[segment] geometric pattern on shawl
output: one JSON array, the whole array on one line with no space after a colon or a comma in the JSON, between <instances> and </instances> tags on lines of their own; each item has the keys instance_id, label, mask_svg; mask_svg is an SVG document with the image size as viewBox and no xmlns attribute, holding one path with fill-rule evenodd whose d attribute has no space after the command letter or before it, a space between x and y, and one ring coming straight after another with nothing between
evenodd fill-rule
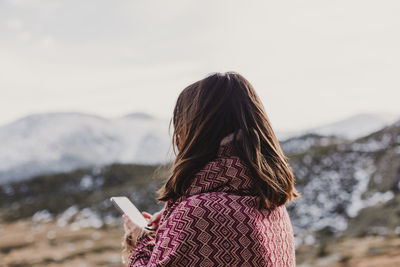
<instances>
[{"instance_id":1,"label":"geometric pattern on shawl","mask_svg":"<svg viewBox=\"0 0 400 267\"><path fill-rule=\"evenodd\" d=\"M290 267L295 266L295 250L292 226L285 205L279 206L272 210L259 208L261 199L253 193L254 184L247 166L234 154L230 143L220 146L215 160L211 161L195 175L191 185L186 189L186 194L174 202L168 201L161 218L159 227L155 233L149 233L138 240L137 245L130 258L127 266L252 266L265 266Z\"/></svg>"}]
</instances>

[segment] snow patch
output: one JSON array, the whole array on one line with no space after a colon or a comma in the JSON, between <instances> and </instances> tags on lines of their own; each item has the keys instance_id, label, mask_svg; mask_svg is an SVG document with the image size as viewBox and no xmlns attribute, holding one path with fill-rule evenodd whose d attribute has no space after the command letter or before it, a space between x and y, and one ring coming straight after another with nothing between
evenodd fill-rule
<instances>
[{"instance_id":1,"label":"snow patch","mask_svg":"<svg viewBox=\"0 0 400 267\"><path fill-rule=\"evenodd\" d=\"M101 228L104 224L102 220L99 215L90 208L86 208L79 210L77 206L75 205L70 207L62 213L59 217L56 224L60 227L67 227L69 224L71 231L76 231L82 228Z\"/></svg>"},{"instance_id":2,"label":"snow patch","mask_svg":"<svg viewBox=\"0 0 400 267\"><path fill-rule=\"evenodd\" d=\"M395 195L394 194L392 191L388 191L383 193L380 192L376 192L369 198L365 200L364 201L364 208L366 207L373 206L379 203L384 203L389 201L393 199Z\"/></svg>"},{"instance_id":3,"label":"snow patch","mask_svg":"<svg viewBox=\"0 0 400 267\"><path fill-rule=\"evenodd\" d=\"M89 208L85 208L80 212L78 213L74 221L74 222L71 223L70 228L72 231L76 231L82 228L100 228L104 225L100 217L93 211Z\"/></svg>"},{"instance_id":4,"label":"snow patch","mask_svg":"<svg viewBox=\"0 0 400 267\"><path fill-rule=\"evenodd\" d=\"M72 219L79 211L78 207L75 205L70 207L66 210L59 216L57 220L57 224L59 227L63 227L67 226Z\"/></svg>"},{"instance_id":5,"label":"snow patch","mask_svg":"<svg viewBox=\"0 0 400 267\"><path fill-rule=\"evenodd\" d=\"M36 212L32 217L32 221L35 223L45 223L49 222L53 220L53 216L49 211L45 209L46 210L41 210Z\"/></svg>"},{"instance_id":6,"label":"snow patch","mask_svg":"<svg viewBox=\"0 0 400 267\"><path fill-rule=\"evenodd\" d=\"M84 175L81 179L80 184L79 186L81 190L90 190L93 186L94 185L93 178L91 175Z\"/></svg>"},{"instance_id":7,"label":"snow patch","mask_svg":"<svg viewBox=\"0 0 400 267\"><path fill-rule=\"evenodd\" d=\"M387 134L382 135L380 139L378 140L374 139L370 139L369 138L367 142L359 142L353 143L351 147L353 151L364 152L376 152L381 150L386 149L393 140L392 136L390 134L386 133Z\"/></svg>"},{"instance_id":8,"label":"snow patch","mask_svg":"<svg viewBox=\"0 0 400 267\"><path fill-rule=\"evenodd\" d=\"M354 217L357 216L358 212L365 207L365 201L362 200L362 195L365 191L366 192L369 181L372 174L372 173L376 171L376 169L374 165L373 164L372 160L370 160L366 162L363 167L359 166L358 165L355 174L354 172L354 177L357 181L358 182L354 189L352 193L351 202L351 204L346 208L347 213L350 217Z\"/></svg>"}]
</instances>

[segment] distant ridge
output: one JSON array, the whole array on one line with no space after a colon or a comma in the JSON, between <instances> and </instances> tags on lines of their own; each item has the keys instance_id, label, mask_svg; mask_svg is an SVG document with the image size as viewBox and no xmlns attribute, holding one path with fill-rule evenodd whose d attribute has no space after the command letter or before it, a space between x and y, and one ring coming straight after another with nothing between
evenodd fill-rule
<instances>
[{"instance_id":1,"label":"distant ridge","mask_svg":"<svg viewBox=\"0 0 400 267\"><path fill-rule=\"evenodd\" d=\"M133 112L135 113L130 113L122 117L133 119L139 119L148 120L155 119L154 117L146 113L140 112Z\"/></svg>"},{"instance_id":2,"label":"distant ridge","mask_svg":"<svg viewBox=\"0 0 400 267\"><path fill-rule=\"evenodd\" d=\"M159 164L173 159L170 153L171 140L168 131L169 121L157 118L145 113L137 112L114 118L106 118L95 115L76 112L56 112L52 113L42 113L29 115L0 127L0 183L18 180L27 179L35 175L68 171L78 168L117 163ZM281 144L289 151L303 151L320 143L335 143L344 138L354 138L368 135L385 127L395 121L396 116L391 116L379 114L359 114L343 120L311 129L287 133L277 133L278 137L281 142L291 139L292 140ZM314 138L308 134L316 134L320 136L336 136L337 138L326 139L322 138ZM297 138L308 135L304 138Z\"/></svg>"},{"instance_id":3,"label":"distant ridge","mask_svg":"<svg viewBox=\"0 0 400 267\"><path fill-rule=\"evenodd\" d=\"M305 129L297 131L281 132L277 131L278 138L282 141L293 137L300 136L306 134L313 133L324 136L335 136L348 139L355 139L369 134L379 130L394 123L395 121L400 120L400 114L374 113L360 113L341 120L326 124L316 127Z\"/></svg>"}]
</instances>

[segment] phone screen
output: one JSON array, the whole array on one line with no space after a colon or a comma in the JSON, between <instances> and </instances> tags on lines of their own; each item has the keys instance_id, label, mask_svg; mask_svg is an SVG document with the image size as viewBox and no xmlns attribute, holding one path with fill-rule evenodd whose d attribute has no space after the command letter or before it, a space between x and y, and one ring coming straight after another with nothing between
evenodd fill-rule
<instances>
[{"instance_id":1,"label":"phone screen","mask_svg":"<svg viewBox=\"0 0 400 267\"><path fill-rule=\"evenodd\" d=\"M141 227L145 227L147 226L147 222L146 220L141 213L131 201L126 197L111 197L110 199L111 201L117 209L119 209L122 214L126 214L133 222Z\"/></svg>"}]
</instances>

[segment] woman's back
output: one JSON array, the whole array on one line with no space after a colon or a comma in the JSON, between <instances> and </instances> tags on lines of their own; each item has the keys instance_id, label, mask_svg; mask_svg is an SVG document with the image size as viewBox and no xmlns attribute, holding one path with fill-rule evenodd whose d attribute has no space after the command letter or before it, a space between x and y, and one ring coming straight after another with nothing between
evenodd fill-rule
<instances>
[{"instance_id":1,"label":"woman's back","mask_svg":"<svg viewBox=\"0 0 400 267\"><path fill-rule=\"evenodd\" d=\"M230 143L219 147L217 158L209 163L196 174L185 195L173 202L169 200L162 216L160 225L156 233L147 235L140 239L135 250L132 254L129 262L129 266L295 266L295 254L293 233L290 220L284 205L271 210L259 208L262 200L256 193L254 181L251 177L248 167L232 151L232 147Z\"/></svg>"}]
</instances>

